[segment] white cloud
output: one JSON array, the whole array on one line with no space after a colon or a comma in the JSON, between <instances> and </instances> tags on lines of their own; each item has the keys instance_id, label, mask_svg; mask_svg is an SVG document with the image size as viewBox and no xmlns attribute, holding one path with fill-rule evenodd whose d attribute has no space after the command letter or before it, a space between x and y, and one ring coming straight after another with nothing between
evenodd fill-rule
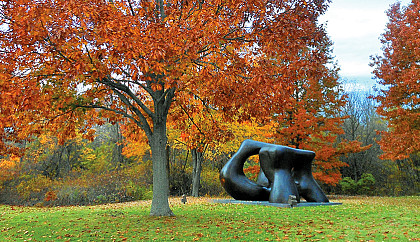
<instances>
[{"instance_id":1,"label":"white cloud","mask_svg":"<svg viewBox=\"0 0 420 242\"><path fill-rule=\"evenodd\" d=\"M338 8L333 8L321 19L329 21L327 25L329 34L334 37L334 40L337 41L359 38L370 36L379 36L383 32L387 18L386 18L385 14L370 10L371 9L362 9L350 8L336 7Z\"/></svg>"},{"instance_id":2,"label":"white cloud","mask_svg":"<svg viewBox=\"0 0 420 242\"><path fill-rule=\"evenodd\" d=\"M372 69L369 65L371 55L381 54L381 44L379 38L381 34L385 32L386 24L388 19L385 13L395 1L391 0L333 0L327 13L319 19L321 23L327 22L327 31L333 42L334 54L341 68L340 75L345 78L362 78L368 81L372 76ZM401 5L406 5L411 1L403 0Z\"/></svg>"}]
</instances>

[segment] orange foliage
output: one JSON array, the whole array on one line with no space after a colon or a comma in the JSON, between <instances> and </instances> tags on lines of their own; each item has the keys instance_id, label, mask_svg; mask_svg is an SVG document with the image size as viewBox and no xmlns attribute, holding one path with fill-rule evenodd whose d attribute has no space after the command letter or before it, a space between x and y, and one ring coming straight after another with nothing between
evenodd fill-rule
<instances>
[{"instance_id":1,"label":"orange foliage","mask_svg":"<svg viewBox=\"0 0 420 242\"><path fill-rule=\"evenodd\" d=\"M275 129L273 137L278 144L290 146L294 148L305 149L315 151L316 155L314 162L314 176L317 180L327 184L336 185L341 178L340 168L347 165L338 159L339 157L350 152L357 152L368 149L370 147L362 147L360 142L352 141L350 142L346 141L336 144L336 140L338 135L343 133L341 125L345 117L341 117L339 112L344 106L346 101L341 89L337 74L337 69L334 65L332 68L328 67L331 61L330 52L331 43L323 30L320 31L321 40L315 44L312 48L306 48L301 51L299 55L303 63L308 62L315 63L309 66L304 65L300 71L295 74L294 81L287 87L292 91L288 97L286 106L283 110L279 109L273 119L276 123Z\"/></svg>"},{"instance_id":2,"label":"orange foliage","mask_svg":"<svg viewBox=\"0 0 420 242\"><path fill-rule=\"evenodd\" d=\"M316 61L301 59L302 52L323 41L323 33L316 19L325 12L329 1L278 0L196 1L125 1L82 0L78 1L58 0L46 0L41 2L29 0L13 0L2 3L2 27L0 31L0 64L6 78L0 78L1 93L12 91L13 102L1 103L13 117L9 118L2 112L0 123L5 120L13 132L21 133L20 138L27 138L30 134L39 132L46 127L59 135L60 141L74 136L78 128L84 126L84 133L96 123L101 124L106 117L110 122L121 121L133 124L144 131L152 150L153 163L162 167L165 161L163 153L167 142L166 131L167 118L175 100L181 106L186 107L197 96L206 106L218 111L224 120L237 119L242 122L253 116L265 119L274 113L284 111L294 80L304 78L306 69L316 70ZM167 192L162 190L165 186L160 186L161 190L153 190L164 200ZM166 173L162 172L157 180L166 181ZM195 135L190 135L192 144L199 142ZM222 127L210 125L209 129ZM309 51L308 55L318 55ZM8 136L0 132L2 137Z\"/></svg>"},{"instance_id":3,"label":"orange foliage","mask_svg":"<svg viewBox=\"0 0 420 242\"><path fill-rule=\"evenodd\" d=\"M199 152L203 152L205 147L214 147L219 144L223 144L232 139L233 137L232 133L229 129L229 123L224 120L221 113L206 106L203 101L193 96L186 96L184 95L176 100L170 119L168 124L170 128L169 135L170 140L172 140L185 146L189 149L193 149L196 148ZM179 100L187 98L189 100Z\"/></svg>"},{"instance_id":4,"label":"orange foliage","mask_svg":"<svg viewBox=\"0 0 420 242\"><path fill-rule=\"evenodd\" d=\"M130 123L125 125L121 126L121 130L122 134L125 138L124 141L124 145L122 150L122 154L128 158L133 158L137 160L138 161L142 161L143 157L150 152L150 147L149 147L146 135L138 129L136 125Z\"/></svg>"},{"instance_id":5,"label":"orange foliage","mask_svg":"<svg viewBox=\"0 0 420 242\"><path fill-rule=\"evenodd\" d=\"M18 173L19 169L19 165L20 159L19 157L14 155L10 155L10 157L2 159L0 159L0 188L2 187L3 183L14 178Z\"/></svg>"},{"instance_id":6,"label":"orange foliage","mask_svg":"<svg viewBox=\"0 0 420 242\"><path fill-rule=\"evenodd\" d=\"M140 1L133 3L129 1L46 1L42 3L16 0L6 2L2 8L5 27L0 33L2 54L0 63L5 66L2 81L2 92L11 93L10 101L21 97L24 106L19 108L17 103L2 103L2 107L17 107L7 113L14 115L13 122L24 129L29 125L32 132L40 130L32 128L37 124L42 126L48 124L49 129L58 133L62 139L74 136L76 127L81 124L88 128L94 123L102 123L101 118L107 117L111 122L124 118L142 128L150 140L157 123L164 122L174 97L185 107L194 95L200 97L207 105L222 111L226 118L239 116L240 121L255 116L265 117L274 110L281 109L287 101L290 83L298 72L302 75L302 67L312 68L311 62L302 62L299 52L322 39L315 19L326 10L327 4L323 1L312 2L298 1L177 1L157 5L152 1ZM30 133L23 132L22 137L27 137ZM88 108L95 108L101 111L93 111Z\"/></svg>"},{"instance_id":7,"label":"orange foliage","mask_svg":"<svg viewBox=\"0 0 420 242\"><path fill-rule=\"evenodd\" d=\"M387 30L383 35L381 41L383 45L383 56L376 56L373 60L372 66L375 66L374 74L378 79L378 83L384 86L379 95L374 98L381 103L376 111L387 119L389 130L386 132L382 132L382 140L379 142L384 153L381 158L395 160L408 158L410 154L417 154L420 150L420 83L419 79L420 73L420 1L414 0L405 8L401 8L400 3L394 4L388 12L389 22L387 26Z\"/></svg>"},{"instance_id":8,"label":"orange foliage","mask_svg":"<svg viewBox=\"0 0 420 242\"><path fill-rule=\"evenodd\" d=\"M32 133L40 132L46 124L50 130L60 134L60 141L75 136L76 127L83 125L87 130L95 123L101 123L103 118L108 118L111 122L123 119L134 123L145 131L150 142L157 123L164 123L174 97L178 97L177 102L185 107L195 96L201 98L208 107L216 108L224 114L224 118L237 117L242 121L252 116L264 117L283 107L288 100L284 98L290 93L289 85L297 75L304 75L302 67L313 68L310 61L303 62L299 56L303 49L323 40L315 19L327 9L327 2L287 1L170 1L157 5L152 1L45 1L41 3L26 0L18 1L6 1L3 7L4 27L0 32L2 54L0 63L2 67L1 89L2 97L11 101L2 102L2 120L7 120L4 127L16 127L12 132L20 132L19 138L26 138ZM91 107L101 111L92 111Z\"/></svg>"},{"instance_id":9,"label":"orange foliage","mask_svg":"<svg viewBox=\"0 0 420 242\"><path fill-rule=\"evenodd\" d=\"M53 201L57 200L57 195L55 191L50 191L46 192L44 199L44 201Z\"/></svg>"}]
</instances>

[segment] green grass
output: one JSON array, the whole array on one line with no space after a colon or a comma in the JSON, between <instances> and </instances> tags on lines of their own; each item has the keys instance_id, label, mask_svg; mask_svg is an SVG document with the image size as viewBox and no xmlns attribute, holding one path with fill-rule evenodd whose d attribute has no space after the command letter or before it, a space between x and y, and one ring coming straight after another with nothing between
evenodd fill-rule
<instances>
[{"instance_id":1,"label":"green grass","mask_svg":"<svg viewBox=\"0 0 420 242\"><path fill-rule=\"evenodd\" d=\"M377 241L392 239L401 241L420 240L420 197L404 197L394 198L372 197L333 198L333 202L343 202L341 206L330 206L290 208L262 207L262 206L208 203L206 199L196 199L188 198L188 203L184 205L179 202L179 198L171 199L172 208L177 217L149 217L150 203L146 202L137 202L98 206L45 208L0 206L0 241L126 241L147 241L151 240L164 241L192 241L196 240L219 241L233 240L246 241L266 240L271 241L289 239L303 241L331 240L358 241L372 240Z\"/></svg>"}]
</instances>

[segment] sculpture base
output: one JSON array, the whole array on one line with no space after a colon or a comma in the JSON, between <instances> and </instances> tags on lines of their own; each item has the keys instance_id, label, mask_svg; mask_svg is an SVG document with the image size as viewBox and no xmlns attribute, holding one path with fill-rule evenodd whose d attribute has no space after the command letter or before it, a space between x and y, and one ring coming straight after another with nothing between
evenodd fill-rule
<instances>
[{"instance_id":1,"label":"sculpture base","mask_svg":"<svg viewBox=\"0 0 420 242\"><path fill-rule=\"evenodd\" d=\"M265 206L282 207L286 208L299 207L320 206L343 205L341 204L343 203L331 202L327 202L329 203L323 202L303 202L297 203L297 204L292 206L292 205L285 203L270 203L267 201L246 201L242 200L226 199L212 199L214 200L210 200L214 203L220 203L229 204L227 203L235 204L256 205Z\"/></svg>"}]
</instances>

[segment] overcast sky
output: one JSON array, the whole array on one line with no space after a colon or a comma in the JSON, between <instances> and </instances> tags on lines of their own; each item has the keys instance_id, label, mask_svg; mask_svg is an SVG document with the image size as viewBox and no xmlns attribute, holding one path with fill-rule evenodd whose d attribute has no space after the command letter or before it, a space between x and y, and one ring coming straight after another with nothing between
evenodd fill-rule
<instances>
[{"instance_id":1,"label":"overcast sky","mask_svg":"<svg viewBox=\"0 0 420 242\"><path fill-rule=\"evenodd\" d=\"M391 4L397 2L397 0L332 0L329 9L325 15L320 18L321 22L327 22L327 31L333 42L334 54L338 63L341 68L340 75L344 79L357 81L361 85L368 88L376 84L371 73L373 69L369 67L370 55L381 54L381 44L379 38L382 33L384 33L388 19L385 12L389 9ZM400 0L401 4L405 6L412 1L409 0Z\"/></svg>"}]
</instances>

